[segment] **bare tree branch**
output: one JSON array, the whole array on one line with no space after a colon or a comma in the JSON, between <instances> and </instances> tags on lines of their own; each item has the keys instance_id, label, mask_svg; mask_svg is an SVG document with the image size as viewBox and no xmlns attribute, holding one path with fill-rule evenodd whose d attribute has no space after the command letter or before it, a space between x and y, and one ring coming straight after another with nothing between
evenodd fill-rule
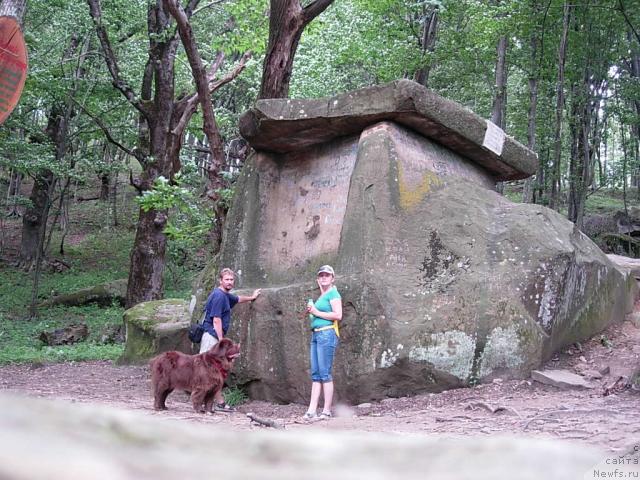
<instances>
[{"instance_id":1,"label":"bare tree branch","mask_svg":"<svg viewBox=\"0 0 640 480\"><path fill-rule=\"evenodd\" d=\"M207 78L209 82L213 81L215 75L221 66L224 60L225 56L224 52L220 51L216 54L215 61L211 64L207 73Z\"/></svg>"},{"instance_id":2,"label":"bare tree branch","mask_svg":"<svg viewBox=\"0 0 640 480\"><path fill-rule=\"evenodd\" d=\"M107 66L113 80L114 87L120 91L130 103L146 117L148 113L143 104L137 99L134 91L120 76L120 72L115 55L112 49L106 29L102 23L102 18L100 0L87 0L90 10L90 14L93 20L94 25L104 53Z\"/></svg>"},{"instance_id":3,"label":"bare tree branch","mask_svg":"<svg viewBox=\"0 0 640 480\"><path fill-rule=\"evenodd\" d=\"M184 129L196 106L196 101L202 106L203 122L203 130L209 141L214 168L219 169L224 158L224 146L216 122L211 97L211 93L225 83L218 82L213 89L212 80L213 76L220 67L224 57L223 53L219 52L209 71L205 70L187 14L180 5L178 0L164 0L164 5L177 22L178 30L190 64L198 95L189 98L188 105L173 132L180 135ZM234 69L235 75L226 76L227 83L236 77L242 70L248 58L246 53L239 65Z\"/></svg>"},{"instance_id":4,"label":"bare tree branch","mask_svg":"<svg viewBox=\"0 0 640 480\"><path fill-rule=\"evenodd\" d=\"M625 21L636 38L636 39L640 44L640 35L636 30L627 14L622 0L619 0L619 10L623 16L625 20Z\"/></svg>"},{"instance_id":5,"label":"bare tree branch","mask_svg":"<svg viewBox=\"0 0 640 480\"><path fill-rule=\"evenodd\" d=\"M142 155L138 151L134 149L130 149L123 145L114 138L111 134L108 128L102 120L84 107L84 106L76 100L72 98L72 101L88 116L94 121L103 132L108 141L129 155L135 157L142 165L145 160Z\"/></svg>"},{"instance_id":6,"label":"bare tree branch","mask_svg":"<svg viewBox=\"0 0 640 480\"><path fill-rule=\"evenodd\" d=\"M325 10L332 4L334 0L316 0L303 9L302 14L304 25L310 22L319 15Z\"/></svg>"},{"instance_id":7,"label":"bare tree branch","mask_svg":"<svg viewBox=\"0 0 640 480\"><path fill-rule=\"evenodd\" d=\"M226 84L234 80L242 71L245 67L247 62L252 56L251 52L245 52L236 66L226 76L221 79L214 81L213 77L218 69L225 54L219 53L215 61L211 66L207 74L208 88L209 93L213 93ZM185 100L187 105L180 120L176 126L172 131L174 134L184 128L200 102L198 93L194 93Z\"/></svg>"},{"instance_id":8,"label":"bare tree branch","mask_svg":"<svg viewBox=\"0 0 640 480\"><path fill-rule=\"evenodd\" d=\"M186 125L197 108L197 106L200 101L198 93L193 93L188 98L184 99L185 107L180 119L172 131L173 134L184 131ZM225 56L223 52L218 52L214 61L211 65L207 73L207 80L209 83L213 81L215 74L222 64ZM214 90L209 89L212 93Z\"/></svg>"},{"instance_id":9,"label":"bare tree branch","mask_svg":"<svg viewBox=\"0 0 640 480\"><path fill-rule=\"evenodd\" d=\"M231 72L230 72L224 77L214 82L212 79L209 79L209 90L212 94L221 87L226 84L232 81L242 72L251 56L252 56L252 52L248 51L243 54L243 55L238 63Z\"/></svg>"},{"instance_id":10,"label":"bare tree branch","mask_svg":"<svg viewBox=\"0 0 640 480\"><path fill-rule=\"evenodd\" d=\"M192 15L195 15L204 10L223 3L228 0L217 0L209 3L194 10Z\"/></svg>"}]
</instances>

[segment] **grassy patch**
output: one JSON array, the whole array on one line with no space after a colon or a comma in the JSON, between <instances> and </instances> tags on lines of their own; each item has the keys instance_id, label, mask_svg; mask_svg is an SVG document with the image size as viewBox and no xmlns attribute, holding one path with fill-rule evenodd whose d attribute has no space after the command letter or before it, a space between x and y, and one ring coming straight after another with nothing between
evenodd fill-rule
<instances>
[{"instance_id":1,"label":"grassy patch","mask_svg":"<svg viewBox=\"0 0 640 480\"><path fill-rule=\"evenodd\" d=\"M102 342L106 327L121 326L123 309L119 307L100 308L96 306L81 307L67 308L58 307L44 310L38 319L32 320L27 319L26 314L9 316L4 312L0 312L0 363L33 362L47 362L113 359L117 358L123 351L123 345L113 344ZM58 346L46 346L38 338L41 332L50 331L80 322L86 323L89 330L89 336L86 341L72 345Z\"/></svg>"},{"instance_id":2,"label":"grassy patch","mask_svg":"<svg viewBox=\"0 0 640 480\"><path fill-rule=\"evenodd\" d=\"M122 354L124 345L104 344L103 338L106 328L121 326L124 309L117 304L104 309L94 304L78 307L52 307L39 309L37 319L29 320L29 306L32 294L33 274L0 263L0 296L3 300L0 304L0 363L80 361L87 360L114 360ZM70 269L61 273L43 272L39 284L38 301L44 300L55 294L69 293L84 288L127 277L130 251L133 240L133 231L107 228L100 231L75 236L74 241L65 248L65 262L71 265ZM198 270L195 265L176 265L169 262L166 270L165 283L166 297L187 298L191 291L191 284ZM38 338L41 332L63 328L75 323L85 323L89 329L89 337L86 341L72 345L51 347L44 345Z\"/></svg>"},{"instance_id":3,"label":"grassy patch","mask_svg":"<svg viewBox=\"0 0 640 480\"><path fill-rule=\"evenodd\" d=\"M585 206L585 211L590 214L596 214L613 213L617 211L624 211L624 203L621 195L617 195L616 192L608 192L598 191L588 197ZM637 202L630 202L628 197L627 204L629 206L637 204Z\"/></svg>"},{"instance_id":4,"label":"grassy patch","mask_svg":"<svg viewBox=\"0 0 640 480\"><path fill-rule=\"evenodd\" d=\"M233 388L225 388L223 391L224 398L226 403L231 406L235 406L240 405L244 403L249 399L245 391L238 387Z\"/></svg>"},{"instance_id":5,"label":"grassy patch","mask_svg":"<svg viewBox=\"0 0 640 480\"><path fill-rule=\"evenodd\" d=\"M0 304L0 363L33 362L48 362L115 359L123 352L123 345L109 344L105 338L106 329L121 326L124 309L118 305L102 308L96 305L77 307L57 307L39 308L37 319L29 319L29 306L32 294L33 274L5 265L0 265L0 296L3 300ZM72 267L63 273L43 272L39 283L38 302L48 298L53 294L69 293L79 289L126 277L128 268L128 256L133 238L131 232L106 229L99 232L76 234L65 249L64 261ZM50 347L43 344L38 338L41 332L63 328L75 323L85 323L90 331L87 341L71 345ZM54 234L52 245L58 245Z\"/></svg>"},{"instance_id":6,"label":"grassy patch","mask_svg":"<svg viewBox=\"0 0 640 480\"><path fill-rule=\"evenodd\" d=\"M134 238L134 232L125 230L108 228L95 233L88 234L80 242L66 247L65 254L65 260L70 263L76 272L93 272L92 276L98 279L105 279L95 283L128 277L129 257Z\"/></svg>"}]
</instances>

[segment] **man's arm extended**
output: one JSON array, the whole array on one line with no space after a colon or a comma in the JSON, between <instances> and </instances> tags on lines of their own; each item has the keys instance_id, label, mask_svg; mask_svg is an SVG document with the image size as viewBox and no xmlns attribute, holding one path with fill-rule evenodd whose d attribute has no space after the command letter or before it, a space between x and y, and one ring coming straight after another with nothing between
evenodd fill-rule
<instances>
[{"instance_id":1,"label":"man's arm extended","mask_svg":"<svg viewBox=\"0 0 640 480\"><path fill-rule=\"evenodd\" d=\"M262 289L258 289L254 291L252 296L245 296L239 295L238 298L238 303L243 303L251 301L254 301L260 294Z\"/></svg>"}]
</instances>

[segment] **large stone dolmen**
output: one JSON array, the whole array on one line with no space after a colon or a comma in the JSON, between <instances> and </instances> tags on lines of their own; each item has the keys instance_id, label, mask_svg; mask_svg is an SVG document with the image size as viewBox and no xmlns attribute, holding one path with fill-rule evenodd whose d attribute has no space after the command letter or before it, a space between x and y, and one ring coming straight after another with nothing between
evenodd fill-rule
<instances>
[{"instance_id":1,"label":"large stone dolmen","mask_svg":"<svg viewBox=\"0 0 640 480\"><path fill-rule=\"evenodd\" d=\"M344 308L341 342L333 368L340 400L353 402L461 387L500 378L526 377L557 350L602 331L611 322L622 320L635 297L635 281L626 270L617 269L595 244L558 213L540 205L516 204L495 192L495 182L529 177L537 168L537 156L487 120L413 82L402 80L323 99L301 100L261 100L240 119L241 132L254 149L238 180L221 252L196 288L200 303L216 283L215 268L229 265L238 272L237 287L264 289L258 301L234 308L231 336L241 341L243 353L236 363L234 380L256 398L281 402L302 401L309 395L308 362L309 328L304 310L307 299L316 296L315 271L326 262L335 266Z\"/></svg>"}]
</instances>

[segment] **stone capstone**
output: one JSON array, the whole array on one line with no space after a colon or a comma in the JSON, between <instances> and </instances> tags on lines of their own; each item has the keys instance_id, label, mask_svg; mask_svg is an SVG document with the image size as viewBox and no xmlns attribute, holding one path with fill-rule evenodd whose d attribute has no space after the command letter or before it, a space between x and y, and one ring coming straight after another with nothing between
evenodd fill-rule
<instances>
[{"instance_id":1,"label":"stone capstone","mask_svg":"<svg viewBox=\"0 0 640 480\"><path fill-rule=\"evenodd\" d=\"M391 442L388 434L315 429L283 431L266 430L234 431L196 422L188 422L86 404L26 398L0 394L0 478L28 480L83 480L102 479L117 480L150 479L156 480L201 479L203 458L210 458L212 446L224 449L224 460L216 462L214 478L235 478L263 480L287 480L331 478L335 480L365 478L373 480L395 478L409 480L431 478L450 480L471 478L479 480L505 480L514 478L514 472L522 480L582 478L601 462L603 471L613 471L613 467L604 465L607 453L595 447L547 439L499 436L464 438L433 436L395 436ZM327 455L318 455L319 444Z\"/></svg>"},{"instance_id":2,"label":"stone capstone","mask_svg":"<svg viewBox=\"0 0 640 480\"><path fill-rule=\"evenodd\" d=\"M370 126L383 121L389 121L406 127L477 163L490 172L496 181L514 180L527 177L535 173L538 164L537 155L509 136L493 123L482 118L461 105L446 99L419 84L409 80L398 80L384 85L365 88L329 98L315 99L273 99L261 100L240 118L240 133L257 150L278 153L288 153L331 141L337 138L359 133Z\"/></svg>"},{"instance_id":3,"label":"stone capstone","mask_svg":"<svg viewBox=\"0 0 640 480\"><path fill-rule=\"evenodd\" d=\"M125 349L119 360L120 364L135 364L144 363L156 355L166 351L176 350L191 354L191 343L187 336L187 332L191 317L188 302L178 299L166 299L140 303L125 311L124 315L125 337Z\"/></svg>"}]
</instances>

